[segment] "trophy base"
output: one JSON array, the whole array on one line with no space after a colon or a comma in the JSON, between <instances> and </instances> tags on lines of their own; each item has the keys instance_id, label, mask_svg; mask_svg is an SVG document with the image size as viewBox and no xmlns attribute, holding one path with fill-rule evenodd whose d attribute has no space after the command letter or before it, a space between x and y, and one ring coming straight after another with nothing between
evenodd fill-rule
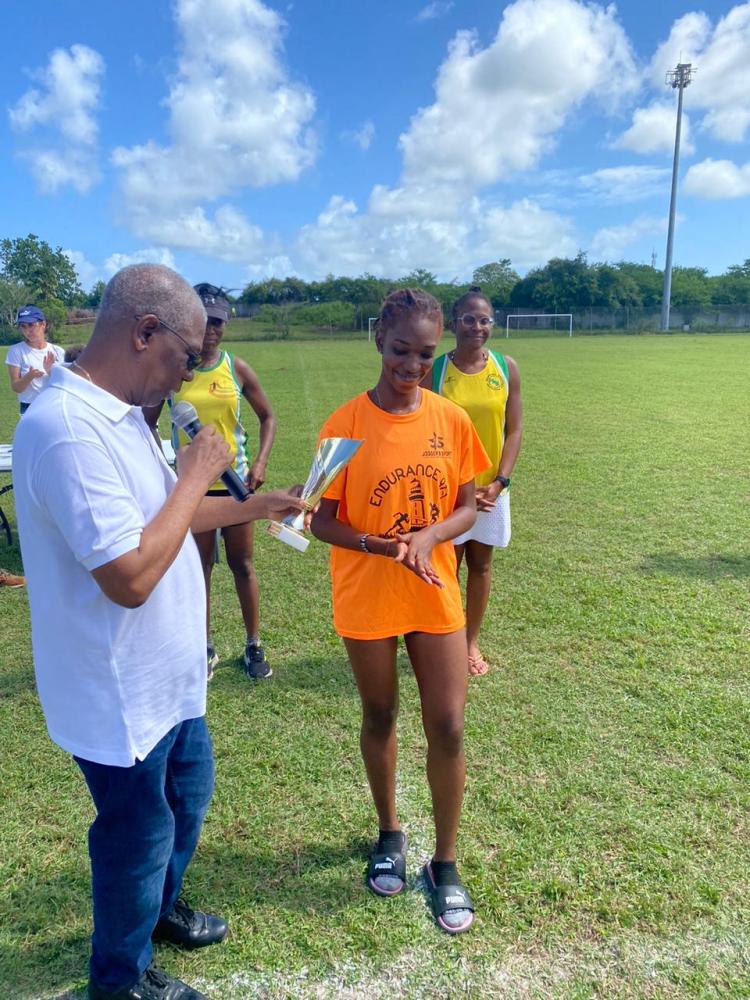
<instances>
[{"instance_id":1,"label":"trophy base","mask_svg":"<svg viewBox=\"0 0 750 1000\"><path fill-rule=\"evenodd\" d=\"M273 521L268 524L267 529L269 533L282 542L300 552L305 552L309 545L309 539L296 529L280 522Z\"/></svg>"}]
</instances>

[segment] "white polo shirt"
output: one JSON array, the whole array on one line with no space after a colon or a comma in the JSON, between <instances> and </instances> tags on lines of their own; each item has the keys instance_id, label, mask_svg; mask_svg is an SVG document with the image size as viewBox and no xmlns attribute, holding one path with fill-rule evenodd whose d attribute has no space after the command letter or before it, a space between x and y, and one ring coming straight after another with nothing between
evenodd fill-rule
<instances>
[{"instance_id":1,"label":"white polo shirt","mask_svg":"<svg viewBox=\"0 0 750 1000\"><path fill-rule=\"evenodd\" d=\"M64 361L64 349L48 342L44 348L33 348L25 341L11 345L8 350L5 362L7 366L14 366L19 368L19 373L22 377L33 368L44 372L44 362L48 353L52 352L56 364ZM45 374L34 379L29 384L18 396L20 402L30 403L36 399L48 382L49 376Z\"/></svg>"},{"instance_id":2,"label":"white polo shirt","mask_svg":"<svg viewBox=\"0 0 750 1000\"><path fill-rule=\"evenodd\" d=\"M205 714L206 692L205 586L198 551L190 532L166 573L142 607L128 610L106 598L90 572L139 546L142 529L162 508L176 481L144 421L140 408L128 405L61 365L50 373L49 385L19 422L13 446L13 473L17 518L30 605L34 659L38 690L51 738L64 749L89 761L125 767L144 757L175 724Z\"/></svg>"}]
</instances>

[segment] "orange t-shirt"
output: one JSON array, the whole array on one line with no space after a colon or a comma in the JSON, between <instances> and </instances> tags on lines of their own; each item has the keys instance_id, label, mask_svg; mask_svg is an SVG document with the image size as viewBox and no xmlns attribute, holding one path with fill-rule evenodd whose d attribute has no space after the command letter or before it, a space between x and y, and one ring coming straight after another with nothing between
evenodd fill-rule
<instances>
[{"instance_id":1,"label":"orange t-shirt","mask_svg":"<svg viewBox=\"0 0 750 1000\"><path fill-rule=\"evenodd\" d=\"M324 497L339 501L337 518L363 532L390 538L443 520L454 510L459 486L471 481L491 463L465 411L437 394L423 390L417 411L399 416L382 411L364 392L335 411L323 426L319 437L348 437L365 441ZM465 623L457 577L454 547L450 540L434 547L431 561L445 587L430 586L392 559L332 546L330 559L335 629L341 636L359 639L376 639L413 632L448 633L460 629Z\"/></svg>"}]
</instances>

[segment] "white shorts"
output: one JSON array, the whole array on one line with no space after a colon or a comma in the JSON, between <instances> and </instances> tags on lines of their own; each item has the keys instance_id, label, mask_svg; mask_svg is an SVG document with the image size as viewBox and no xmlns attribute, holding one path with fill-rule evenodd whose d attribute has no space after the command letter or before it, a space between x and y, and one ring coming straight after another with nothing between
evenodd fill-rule
<instances>
[{"instance_id":1,"label":"white shorts","mask_svg":"<svg viewBox=\"0 0 750 1000\"><path fill-rule=\"evenodd\" d=\"M476 541L489 546L504 548L508 546L511 538L510 496L508 491L498 496L493 509L489 511L479 511L474 525L470 530L453 539L454 545L463 544L468 541Z\"/></svg>"}]
</instances>

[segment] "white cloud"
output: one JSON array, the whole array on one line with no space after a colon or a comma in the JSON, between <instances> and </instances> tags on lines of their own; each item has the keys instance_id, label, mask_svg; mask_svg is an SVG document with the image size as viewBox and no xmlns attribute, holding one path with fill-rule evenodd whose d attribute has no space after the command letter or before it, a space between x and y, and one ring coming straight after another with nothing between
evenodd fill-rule
<instances>
[{"instance_id":1,"label":"white cloud","mask_svg":"<svg viewBox=\"0 0 750 1000\"><path fill-rule=\"evenodd\" d=\"M124 267L134 264L147 263L159 264L176 270L176 263L170 248L163 247L151 247L129 253L114 253L107 257L102 266L105 278L108 279Z\"/></svg>"},{"instance_id":2,"label":"white cloud","mask_svg":"<svg viewBox=\"0 0 750 1000\"><path fill-rule=\"evenodd\" d=\"M636 109L633 114L632 124L613 144L614 148L628 149L642 154L671 153L674 147L676 124L676 104L672 102L654 101L648 106ZM683 111L681 134L681 150L687 154L693 153L695 148L691 136L691 124L689 116Z\"/></svg>"},{"instance_id":3,"label":"white cloud","mask_svg":"<svg viewBox=\"0 0 750 1000\"><path fill-rule=\"evenodd\" d=\"M710 19L704 12L690 12L679 18L674 22L667 39L658 46L650 62L647 72L651 85L657 90L664 89L666 73L674 69L678 62L694 64L698 55L710 41L712 28Z\"/></svg>"},{"instance_id":4,"label":"white cloud","mask_svg":"<svg viewBox=\"0 0 750 1000\"><path fill-rule=\"evenodd\" d=\"M118 271L124 267L138 263L151 263L160 264L176 270L176 262L170 249L164 246L144 248L130 253L118 252L111 254L102 263L92 263L80 250L63 250L76 269L81 286L86 290L90 290L98 280L107 281Z\"/></svg>"},{"instance_id":5,"label":"white cloud","mask_svg":"<svg viewBox=\"0 0 750 1000\"><path fill-rule=\"evenodd\" d=\"M447 219L458 219L467 204L467 192L461 185L412 183L400 187L392 188L377 184L371 192L368 208L369 213L388 223L396 222L406 217L427 221L436 217Z\"/></svg>"},{"instance_id":6,"label":"white cloud","mask_svg":"<svg viewBox=\"0 0 750 1000\"><path fill-rule=\"evenodd\" d=\"M278 255L269 257L262 261L251 265L246 269L246 281L259 281L274 277L280 278L284 278L295 273L294 265L289 257L285 255Z\"/></svg>"},{"instance_id":7,"label":"white cloud","mask_svg":"<svg viewBox=\"0 0 750 1000\"><path fill-rule=\"evenodd\" d=\"M634 65L630 46L613 10L567 0L520 0L505 7L495 39L483 49L474 33L457 33L437 74L434 104L417 111L399 142L404 161L402 175L396 186L375 185L365 211L341 194L333 197L315 222L302 227L292 256L303 274L374 272L395 277L422 266L449 280L495 258L510 257L519 268L542 263L552 255L574 254L576 246L571 220L526 198L502 206L482 191L513 173L536 165L570 114L590 97L614 107L620 80L632 78Z\"/></svg>"},{"instance_id":8,"label":"white cloud","mask_svg":"<svg viewBox=\"0 0 750 1000\"><path fill-rule=\"evenodd\" d=\"M450 0L432 0L417 13L415 20L419 22L427 21L436 19L446 15L456 5Z\"/></svg>"},{"instance_id":9,"label":"white cloud","mask_svg":"<svg viewBox=\"0 0 750 1000\"><path fill-rule=\"evenodd\" d=\"M686 194L708 199L733 199L750 195L750 163L738 165L728 160L715 160L708 158L700 163L691 166L684 180L684 190Z\"/></svg>"},{"instance_id":10,"label":"white cloud","mask_svg":"<svg viewBox=\"0 0 750 1000\"><path fill-rule=\"evenodd\" d=\"M170 218L162 219L159 228L160 237L169 245L193 250L218 259L228 261L244 261L263 251L264 237L261 229L251 224L243 214L230 205L221 205L211 216L200 206L181 212Z\"/></svg>"},{"instance_id":11,"label":"white cloud","mask_svg":"<svg viewBox=\"0 0 750 1000\"><path fill-rule=\"evenodd\" d=\"M666 221L663 217L641 216L629 223L621 225L600 228L594 235L591 241L591 253L597 260L620 260L625 249L645 237L666 233L667 225Z\"/></svg>"},{"instance_id":12,"label":"white cloud","mask_svg":"<svg viewBox=\"0 0 750 1000\"><path fill-rule=\"evenodd\" d=\"M718 22L712 38L702 52L696 54L697 71L695 81L686 92L687 105L706 110L701 126L717 139L729 142L743 142L750 126L750 28L750 2L734 8Z\"/></svg>"},{"instance_id":13,"label":"white cloud","mask_svg":"<svg viewBox=\"0 0 750 1000\"><path fill-rule=\"evenodd\" d=\"M300 273L316 277L330 272L342 274L360 274L366 271L382 276L398 277L422 266L447 280L470 273L476 266L501 257L510 257L517 266L524 267L542 263L551 255L570 255L577 249L570 220L525 199L506 207L490 205L473 196L452 200L450 204L441 204L440 189L436 189L431 210L425 190L418 211L398 211L399 203L407 208L411 188L388 192L387 200L381 201L383 190L371 199L369 212L359 212L355 202L335 195L315 222L300 229L294 252L294 261Z\"/></svg>"},{"instance_id":14,"label":"white cloud","mask_svg":"<svg viewBox=\"0 0 750 1000\"><path fill-rule=\"evenodd\" d=\"M647 80L654 91L661 94L666 90L665 76L680 62L692 64L695 73L684 93L684 103L698 129L721 141L742 142L750 127L750 2L735 6L714 26L706 13L691 12L675 21L668 37L657 49L647 70ZM647 153L671 150L674 139L675 113L674 101L667 106L660 98L648 107L638 109L634 114L632 127L616 142L621 147ZM689 140L685 151L693 152Z\"/></svg>"},{"instance_id":15,"label":"white cloud","mask_svg":"<svg viewBox=\"0 0 750 1000\"><path fill-rule=\"evenodd\" d=\"M634 63L630 45L613 9L564 0L519 0L505 8L495 40L486 48L480 48L476 34L462 30L454 37L435 83L436 102L418 112L399 141L404 155L404 178L410 182L457 183L476 188L494 183L513 173L533 167L551 144L570 113L591 96L611 108L634 83Z\"/></svg>"},{"instance_id":16,"label":"white cloud","mask_svg":"<svg viewBox=\"0 0 750 1000\"><path fill-rule=\"evenodd\" d=\"M666 168L650 166L631 165L611 168L604 168L579 177L579 186L599 201L619 204L640 200L664 193L669 190L670 171Z\"/></svg>"},{"instance_id":17,"label":"white cloud","mask_svg":"<svg viewBox=\"0 0 750 1000\"><path fill-rule=\"evenodd\" d=\"M371 120L367 120L356 130L343 132L341 137L347 141L351 142L358 146L361 150L365 151L370 148L375 134L375 128L374 124Z\"/></svg>"},{"instance_id":18,"label":"white cloud","mask_svg":"<svg viewBox=\"0 0 750 1000\"><path fill-rule=\"evenodd\" d=\"M117 148L111 160L121 174L122 217L140 238L166 240L170 245L195 249L228 260L245 260L256 252L263 234L233 207L223 203L210 218L203 205L247 188L293 181L316 159L316 139L309 125L316 104L310 89L289 79L282 57L283 22L279 14L258 0L176 0L175 12L181 39L177 73L165 103L169 109L170 145L162 146L152 140L129 149Z\"/></svg>"},{"instance_id":19,"label":"white cloud","mask_svg":"<svg viewBox=\"0 0 750 1000\"><path fill-rule=\"evenodd\" d=\"M524 198L506 207L486 208L478 206L480 213L477 223L476 233L472 235L471 246L467 246L467 256L471 255L472 270L476 263L510 257L515 267L525 268L545 263L551 257L568 257L576 253L577 245L571 220L557 213L544 209L529 199Z\"/></svg>"},{"instance_id":20,"label":"white cloud","mask_svg":"<svg viewBox=\"0 0 750 1000\"><path fill-rule=\"evenodd\" d=\"M30 88L9 111L10 124L17 132L34 134L37 144L33 147L24 146L19 153L29 164L30 169L43 193L52 193L69 184L83 194L100 178L97 157L98 127L95 114L100 104L100 81L105 69L104 61L98 52L84 45L74 44L69 50L57 49L53 51L46 67L32 72L32 78L40 85Z\"/></svg>"},{"instance_id":21,"label":"white cloud","mask_svg":"<svg viewBox=\"0 0 750 1000\"><path fill-rule=\"evenodd\" d=\"M102 276L100 265L95 265L88 260L83 252L75 250L68 249L63 251L75 268L82 288L88 291Z\"/></svg>"}]
</instances>

